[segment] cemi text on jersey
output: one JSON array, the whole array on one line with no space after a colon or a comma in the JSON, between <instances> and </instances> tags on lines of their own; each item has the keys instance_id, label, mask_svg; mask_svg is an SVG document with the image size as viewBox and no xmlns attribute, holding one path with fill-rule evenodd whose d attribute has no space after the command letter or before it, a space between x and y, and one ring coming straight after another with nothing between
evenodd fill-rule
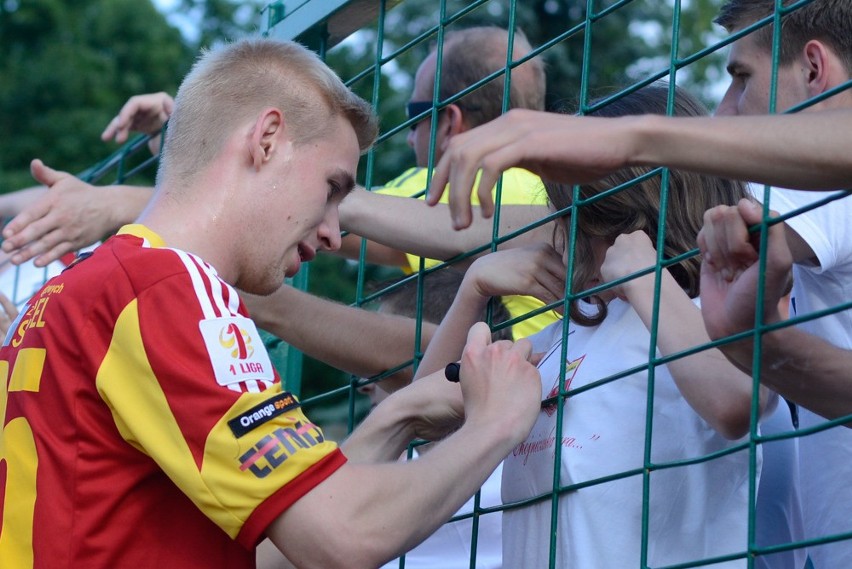
<instances>
[{"instance_id":1,"label":"cemi text on jersey","mask_svg":"<svg viewBox=\"0 0 852 569\"><path fill-rule=\"evenodd\" d=\"M320 430L317 426L309 422L296 421L293 428L287 427L277 428L270 434L263 437L251 448L240 457L240 470L250 470L257 478L264 478L275 469L300 450L310 448L322 443L324 439Z\"/></svg>"}]
</instances>

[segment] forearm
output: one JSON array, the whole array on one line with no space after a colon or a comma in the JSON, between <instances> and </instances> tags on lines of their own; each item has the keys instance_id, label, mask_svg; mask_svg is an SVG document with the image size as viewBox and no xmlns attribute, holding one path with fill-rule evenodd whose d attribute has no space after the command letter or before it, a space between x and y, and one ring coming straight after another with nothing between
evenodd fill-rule
<instances>
[{"instance_id":1,"label":"forearm","mask_svg":"<svg viewBox=\"0 0 852 569\"><path fill-rule=\"evenodd\" d=\"M154 189L150 187L119 185L103 187L108 192L104 195L109 198L110 227L107 231L117 229L124 225L135 221L152 197Z\"/></svg>"},{"instance_id":2,"label":"forearm","mask_svg":"<svg viewBox=\"0 0 852 569\"><path fill-rule=\"evenodd\" d=\"M398 316L374 312L333 302L285 285L269 297L244 296L253 318L260 327L277 336L301 351L334 367L362 377L370 377L396 367L413 358L416 337L419 328L421 351L428 344L436 327L432 324Z\"/></svg>"},{"instance_id":3,"label":"forearm","mask_svg":"<svg viewBox=\"0 0 852 569\"><path fill-rule=\"evenodd\" d=\"M466 276L449 310L435 332L426 350L415 375L415 380L432 373L444 369L448 363L458 361L461 357L468 332L473 325L480 320L486 305L489 299L476 293L475 289L470 282L470 278Z\"/></svg>"},{"instance_id":4,"label":"forearm","mask_svg":"<svg viewBox=\"0 0 852 569\"><path fill-rule=\"evenodd\" d=\"M852 351L839 348L818 337L792 327L786 327L763 335L761 345L760 378L762 383L784 397L829 419L841 417L852 413L852 376L849 371L852 367ZM725 344L721 349L730 360L747 373L753 373L754 340L750 338L733 343Z\"/></svg>"},{"instance_id":5,"label":"forearm","mask_svg":"<svg viewBox=\"0 0 852 569\"><path fill-rule=\"evenodd\" d=\"M404 252L373 241L366 240L366 262L373 264L396 267L408 267L408 260ZM358 261L361 257L363 239L359 236L351 233L342 237L342 244L340 250L332 253L341 257Z\"/></svg>"},{"instance_id":6,"label":"forearm","mask_svg":"<svg viewBox=\"0 0 852 569\"><path fill-rule=\"evenodd\" d=\"M49 189L44 186L37 186L10 192L0 196L0 217L7 218L11 218L15 216L38 201Z\"/></svg>"},{"instance_id":7,"label":"forearm","mask_svg":"<svg viewBox=\"0 0 852 569\"><path fill-rule=\"evenodd\" d=\"M852 137L852 110L799 113L788 115L682 118L647 116L637 120L631 117L635 154L629 161L638 165L663 166L698 171L708 174L774 185L804 189L833 189L849 187L852 179L852 160L848 152Z\"/></svg>"},{"instance_id":8,"label":"forearm","mask_svg":"<svg viewBox=\"0 0 852 569\"><path fill-rule=\"evenodd\" d=\"M411 549L445 523L481 485L514 445L514 437L499 425L468 423L416 461L402 463L368 464L349 462L312 492L294 504L270 529L271 537L299 567L375 567Z\"/></svg>"},{"instance_id":9,"label":"forearm","mask_svg":"<svg viewBox=\"0 0 852 569\"><path fill-rule=\"evenodd\" d=\"M421 200L379 194L357 189L340 206L341 228L368 239L413 254L433 259L446 260L492 242L495 221L475 216L475 221L469 228L459 231L453 229L448 209L444 203L430 208ZM498 235L507 235L539 220L548 214L547 206L505 205L500 209L500 225ZM529 231L506 243L503 247L516 246L543 241L550 239L552 226L548 224Z\"/></svg>"},{"instance_id":10,"label":"forearm","mask_svg":"<svg viewBox=\"0 0 852 569\"><path fill-rule=\"evenodd\" d=\"M749 432L753 387L751 378L726 359L718 349L706 349L691 355L675 359L666 364L680 392L693 409L709 424L726 438L737 439ZM668 271L664 271L657 322L657 347L664 357L710 343L710 339L705 329L700 310L680 287ZM654 316L653 307L653 278L646 277L631 283L629 298L646 327L650 330ZM761 412L769 400L769 394L765 388L760 388Z\"/></svg>"}]
</instances>

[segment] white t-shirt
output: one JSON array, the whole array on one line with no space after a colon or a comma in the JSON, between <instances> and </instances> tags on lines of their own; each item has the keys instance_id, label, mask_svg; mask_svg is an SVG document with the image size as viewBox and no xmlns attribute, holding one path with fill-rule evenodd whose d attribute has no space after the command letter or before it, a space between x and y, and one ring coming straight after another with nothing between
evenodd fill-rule
<instances>
[{"instance_id":1,"label":"white t-shirt","mask_svg":"<svg viewBox=\"0 0 852 569\"><path fill-rule=\"evenodd\" d=\"M794 284L791 297L791 315L798 316L841 305L852 300L852 199L845 197L789 219L786 223L809 245L819 260L819 267L793 266ZM848 481L852 467L852 430L839 426L799 439L799 446L805 537L816 538L852 531L852 484ZM845 349L852 349L852 309L840 312L799 324L799 328ZM852 566L852 540L810 547L809 552L816 569L833 569ZM833 192L807 192L772 188L769 207L783 214L835 194ZM806 429L826 422L821 416L800 408L800 429Z\"/></svg>"},{"instance_id":2,"label":"white t-shirt","mask_svg":"<svg viewBox=\"0 0 852 569\"><path fill-rule=\"evenodd\" d=\"M561 448L560 485L585 484L611 475L613 479L563 493L558 499L556 554L558 568L630 569L640 567L643 517L643 470L646 447L646 413L650 381L648 369L634 370L649 360L650 334L632 307L622 300L612 300L605 322L595 327L580 327L571 322L567 342L565 383L573 390L633 368L633 373L571 396L563 406L562 431L557 433L557 406L544 407L529 437L504 460L503 500L507 504L553 492L555 451ZM747 546L749 471L748 449L695 464L651 471L649 481L648 543L647 560L651 566L667 565L745 551ZM657 464L701 457L736 445L715 432L684 400L665 366L654 367L652 435L649 448L652 463ZM503 511L504 560L506 567L548 567L553 499L548 495L545 500ZM532 338L535 350L548 352L540 365L543 400L558 390L563 324L557 322ZM744 559L711 567L746 567ZM759 450L756 457L759 472L761 459Z\"/></svg>"},{"instance_id":3,"label":"white t-shirt","mask_svg":"<svg viewBox=\"0 0 852 569\"><path fill-rule=\"evenodd\" d=\"M466 569L470 568L473 532L473 518L469 517L445 524L423 542L406 554L404 565L406 569ZM482 513L478 518L478 527L476 535L476 569L498 569L502 568L501 519L501 511ZM502 463L484 483L480 492L479 508L490 508L500 506L501 502L500 489L502 470ZM459 509L456 515L471 514L474 510L474 498L472 498ZM394 560L384 565L381 569L396 569L400 567L400 560Z\"/></svg>"},{"instance_id":4,"label":"white t-shirt","mask_svg":"<svg viewBox=\"0 0 852 569\"><path fill-rule=\"evenodd\" d=\"M801 541L804 537L801 497L801 485L799 479L799 451L797 438L783 438L762 444L763 460L756 506L756 544L760 547L765 547ZM755 557L754 569L804 569L808 550L802 548ZM760 420L761 435L770 436L794 431L790 407L785 400L779 398L778 404Z\"/></svg>"}]
</instances>

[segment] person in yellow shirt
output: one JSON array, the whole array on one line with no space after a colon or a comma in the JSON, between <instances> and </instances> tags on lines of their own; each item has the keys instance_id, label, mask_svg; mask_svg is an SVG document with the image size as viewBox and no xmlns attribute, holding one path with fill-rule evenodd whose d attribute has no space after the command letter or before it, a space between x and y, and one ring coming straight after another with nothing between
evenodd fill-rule
<instances>
[{"instance_id":1,"label":"person in yellow shirt","mask_svg":"<svg viewBox=\"0 0 852 569\"><path fill-rule=\"evenodd\" d=\"M519 168L507 170L493 192L501 206L500 224L496 228L490 219L461 232L452 231L447 214L426 207L424 201L401 198L422 198L428 185L431 164L437 163L452 137L499 117L503 113L504 74L448 104L443 103L494 72L505 68L510 35L507 30L495 27L475 27L449 33L444 38L440 74L437 70L438 51L434 51L423 61L416 74L407 114L413 120L407 141L415 153L417 166L406 170L398 177L372 192L361 189L354 191L341 206L341 226L352 233L343 240L342 254L357 259L361 249L361 238L367 239L367 262L403 267L413 273L423 267L427 269L471 251L489 252L496 237L499 249L511 240L511 246L550 239L551 225L541 225L508 241L505 237L547 216L547 198L539 176ZM511 68L508 108L544 109L545 75L542 63L537 57ZM513 319L518 319L512 330L515 338L531 335L556 320L557 316L549 310L528 318L529 313L542 307L543 303L530 297L507 297L504 302ZM511 48L513 62L526 57L532 49L523 32L515 31ZM435 82L439 75L440 83L436 101ZM470 261L466 258L453 264L462 266Z\"/></svg>"}]
</instances>

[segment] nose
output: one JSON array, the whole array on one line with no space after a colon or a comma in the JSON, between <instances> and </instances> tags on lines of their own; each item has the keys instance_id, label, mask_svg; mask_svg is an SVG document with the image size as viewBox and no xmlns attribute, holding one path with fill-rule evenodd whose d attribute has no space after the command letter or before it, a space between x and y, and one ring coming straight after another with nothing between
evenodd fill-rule
<instances>
[{"instance_id":1,"label":"nose","mask_svg":"<svg viewBox=\"0 0 852 569\"><path fill-rule=\"evenodd\" d=\"M407 135L406 140L406 141L408 145L411 149L414 149L415 141L415 137L416 125L411 128L410 128Z\"/></svg>"},{"instance_id":2,"label":"nose","mask_svg":"<svg viewBox=\"0 0 852 569\"><path fill-rule=\"evenodd\" d=\"M342 242L339 220L339 213L337 203L329 206L328 210L324 219L318 228L318 238L322 249L329 251L336 251L340 249Z\"/></svg>"},{"instance_id":3,"label":"nose","mask_svg":"<svg viewBox=\"0 0 852 569\"><path fill-rule=\"evenodd\" d=\"M359 393L365 395L369 395L375 391L375 382L372 382L360 385L356 389Z\"/></svg>"},{"instance_id":4,"label":"nose","mask_svg":"<svg viewBox=\"0 0 852 569\"><path fill-rule=\"evenodd\" d=\"M737 93L732 83L726 91L722 99L715 112L715 116L734 116L739 114L737 106Z\"/></svg>"}]
</instances>

